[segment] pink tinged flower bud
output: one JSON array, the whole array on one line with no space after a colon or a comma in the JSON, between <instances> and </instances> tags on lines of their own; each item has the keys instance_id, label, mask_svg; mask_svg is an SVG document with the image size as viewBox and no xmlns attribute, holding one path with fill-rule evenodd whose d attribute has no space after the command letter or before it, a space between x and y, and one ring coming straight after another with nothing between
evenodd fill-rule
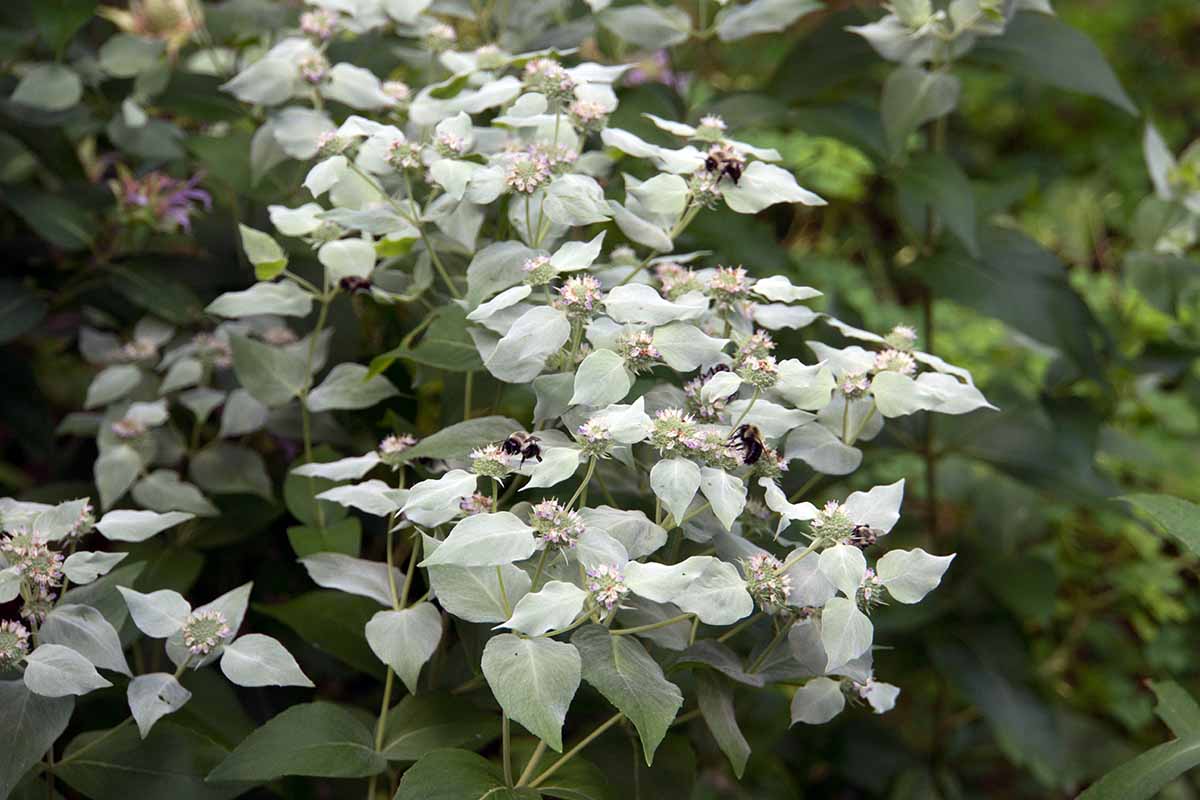
<instances>
[{"instance_id":1,"label":"pink tinged flower bud","mask_svg":"<svg viewBox=\"0 0 1200 800\"><path fill-rule=\"evenodd\" d=\"M44 589L60 586L63 576L62 569L63 555L50 549L47 539L22 527L17 529L0 539L0 554L3 554L11 567L15 567L27 584Z\"/></svg>"},{"instance_id":2,"label":"pink tinged flower bud","mask_svg":"<svg viewBox=\"0 0 1200 800\"><path fill-rule=\"evenodd\" d=\"M127 418L123 418L113 422L110 427L113 434L120 439L126 440L138 438L146 433L146 426L141 422L135 419Z\"/></svg>"},{"instance_id":3,"label":"pink tinged flower bud","mask_svg":"<svg viewBox=\"0 0 1200 800\"><path fill-rule=\"evenodd\" d=\"M510 160L505 176L505 184L515 192L530 194L548 182L551 176L549 164L544 157L535 157L528 154L519 154Z\"/></svg>"},{"instance_id":4,"label":"pink tinged flower bud","mask_svg":"<svg viewBox=\"0 0 1200 800\"><path fill-rule=\"evenodd\" d=\"M24 625L16 621L2 621L0 625L0 671L16 666L29 653L29 634Z\"/></svg>"},{"instance_id":5,"label":"pink tinged flower bud","mask_svg":"<svg viewBox=\"0 0 1200 800\"><path fill-rule=\"evenodd\" d=\"M193 655L202 657L207 655L229 637L232 632L223 613L215 610L194 612L185 620L182 630L183 643Z\"/></svg>"},{"instance_id":6,"label":"pink tinged flower bud","mask_svg":"<svg viewBox=\"0 0 1200 800\"><path fill-rule=\"evenodd\" d=\"M747 590L763 610L770 612L786 605L791 586L791 577L784 572L782 562L769 554L759 553L742 562L745 574Z\"/></svg>"},{"instance_id":7,"label":"pink tinged flower bud","mask_svg":"<svg viewBox=\"0 0 1200 800\"><path fill-rule=\"evenodd\" d=\"M328 74L330 66L328 60L320 53L307 56L299 62L300 73L304 80L312 84L317 84L322 82Z\"/></svg>"},{"instance_id":8,"label":"pink tinged flower bud","mask_svg":"<svg viewBox=\"0 0 1200 800\"><path fill-rule=\"evenodd\" d=\"M903 351L910 351L914 348L917 338L917 333L913 327L905 325L896 325L885 338L885 342L893 349Z\"/></svg>"},{"instance_id":9,"label":"pink tinged flower bud","mask_svg":"<svg viewBox=\"0 0 1200 800\"><path fill-rule=\"evenodd\" d=\"M908 376L916 373L916 362L911 354L900 350L889 349L875 354L874 365L875 372L894 372Z\"/></svg>"},{"instance_id":10,"label":"pink tinged flower bud","mask_svg":"<svg viewBox=\"0 0 1200 800\"><path fill-rule=\"evenodd\" d=\"M496 479L502 478L511 472L508 458L501 448L493 443L482 448L478 448L471 452L472 470L479 475Z\"/></svg>"},{"instance_id":11,"label":"pink tinged flower bud","mask_svg":"<svg viewBox=\"0 0 1200 800\"><path fill-rule=\"evenodd\" d=\"M624 577L620 569L613 565L602 564L586 570L587 582L586 587L598 605L609 611L615 608L628 591L628 587L624 583Z\"/></svg>"},{"instance_id":12,"label":"pink tinged flower bud","mask_svg":"<svg viewBox=\"0 0 1200 800\"><path fill-rule=\"evenodd\" d=\"M316 9L302 14L300 18L300 29L305 34L320 41L326 41L331 38L336 31L339 23L339 16L336 12L326 9Z\"/></svg>"},{"instance_id":13,"label":"pink tinged flower bud","mask_svg":"<svg viewBox=\"0 0 1200 800\"><path fill-rule=\"evenodd\" d=\"M389 81L385 81L382 85L383 92L398 102L407 102L411 97L411 89L405 82L394 80Z\"/></svg>"},{"instance_id":14,"label":"pink tinged flower bud","mask_svg":"<svg viewBox=\"0 0 1200 800\"><path fill-rule=\"evenodd\" d=\"M524 283L531 286L540 286L548 284L557 276L557 269L552 265L549 256L536 256L525 261L521 269L525 274Z\"/></svg>"},{"instance_id":15,"label":"pink tinged flower bud","mask_svg":"<svg viewBox=\"0 0 1200 800\"><path fill-rule=\"evenodd\" d=\"M870 386L869 380L864 374L858 373L852 373L843 376L837 387L847 399L857 399L865 396Z\"/></svg>"},{"instance_id":16,"label":"pink tinged flower bud","mask_svg":"<svg viewBox=\"0 0 1200 800\"><path fill-rule=\"evenodd\" d=\"M584 533L585 527L582 519L577 512L566 510L557 499L548 499L534 505L530 523L537 537L548 546L563 548L571 548L575 546L580 536Z\"/></svg>"}]
</instances>

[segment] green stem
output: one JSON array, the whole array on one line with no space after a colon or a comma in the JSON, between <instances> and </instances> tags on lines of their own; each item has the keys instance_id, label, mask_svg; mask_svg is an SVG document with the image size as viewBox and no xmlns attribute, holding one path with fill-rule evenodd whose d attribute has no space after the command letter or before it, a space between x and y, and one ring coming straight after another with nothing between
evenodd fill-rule
<instances>
[{"instance_id":1,"label":"green stem","mask_svg":"<svg viewBox=\"0 0 1200 800\"><path fill-rule=\"evenodd\" d=\"M816 550L819 540L814 540L804 550L790 558L784 563L781 571L785 571L811 553Z\"/></svg>"},{"instance_id":2,"label":"green stem","mask_svg":"<svg viewBox=\"0 0 1200 800\"><path fill-rule=\"evenodd\" d=\"M499 589L502 601L502 605L506 619L512 615L512 609L506 591L504 583L501 565L496 565L495 569L498 580Z\"/></svg>"},{"instance_id":3,"label":"green stem","mask_svg":"<svg viewBox=\"0 0 1200 800\"><path fill-rule=\"evenodd\" d=\"M559 769L567 763L593 741L614 725L621 721L624 717L623 713L618 712L599 726L579 743L558 759L548 768L529 784L530 787L535 788L542 784Z\"/></svg>"},{"instance_id":4,"label":"green stem","mask_svg":"<svg viewBox=\"0 0 1200 800\"><path fill-rule=\"evenodd\" d=\"M317 346L327 319L331 297L326 286L326 291L321 296L321 304L316 324L311 334L306 356L305 377L304 384L299 394L304 452L306 463L313 463L312 432L311 419L307 401L314 383L313 366ZM324 512L320 501L314 501L319 529L325 527ZM316 483L311 475L307 478L310 498L316 495Z\"/></svg>"},{"instance_id":5,"label":"green stem","mask_svg":"<svg viewBox=\"0 0 1200 800\"><path fill-rule=\"evenodd\" d=\"M550 547L546 545L542 550L536 566L534 575L532 580L530 592L537 592Z\"/></svg>"},{"instance_id":6,"label":"green stem","mask_svg":"<svg viewBox=\"0 0 1200 800\"><path fill-rule=\"evenodd\" d=\"M747 417L753 407L761 395L761 389L756 387L753 395L749 403L737 420L733 424L729 431L729 435L733 434Z\"/></svg>"},{"instance_id":7,"label":"green stem","mask_svg":"<svg viewBox=\"0 0 1200 800\"><path fill-rule=\"evenodd\" d=\"M510 721L507 712L502 712L502 751L504 778L506 785L513 786L513 776L511 760L511 742Z\"/></svg>"},{"instance_id":8,"label":"green stem","mask_svg":"<svg viewBox=\"0 0 1200 800\"><path fill-rule=\"evenodd\" d=\"M779 629L774 637L761 654L756 658L747 671L748 674L755 674L762 667L766 660L774 651L779 644L787 635L789 629L787 625Z\"/></svg>"},{"instance_id":9,"label":"green stem","mask_svg":"<svg viewBox=\"0 0 1200 800\"><path fill-rule=\"evenodd\" d=\"M530 779L544 754L547 746L544 741L539 740L538 744L529 761L522 772L517 781L516 786L523 786Z\"/></svg>"},{"instance_id":10,"label":"green stem","mask_svg":"<svg viewBox=\"0 0 1200 800\"><path fill-rule=\"evenodd\" d=\"M399 605L401 609L406 608L408 599L416 570L416 565L419 553L419 549L415 541L411 552L404 584L399 599Z\"/></svg>"},{"instance_id":11,"label":"green stem","mask_svg":"<svg viewBox=\"0 0 1200 800\"><path fill-rule=\"evenodd\" d=\"M732 638L742 631L756 622L764 616L763 612L758 612L737 624L732 628L717 637L717 642L724 642Z\"/></svg>"},{"instance_id":12,"label":"green stem","mask_svg":"<svg viewBox=\"0 0 1200 800\"><path fill-rule=\"evenodd\" d=\"M583 480L580 485L570 499L566 506L568 510L572 508L577 500L583 495L594 473L597 459L594 455L589 461L588 467Z\"/></svg>"},{"instance_id":13,"label":"green stem","mask_svg":"<svg viewBox=\"0 0 1200 800\"><path fill-rule=\"evenodd\" d=\"M394 673L389 665L386 670L385 686L376 728L374 745L376 753L382 751L386 730L386 724L394 682ZM378 774L370 776L367 792L367 800L375 800L377 793L377 786Z\"/></svg>"},{"instance_id":14,"label":"green stem","mask_svg":"<svg viewBox=\"0 0 1200 800\"><path fill-rule=\"evenodd\" d=\"M683 621L688 620L694 616L690 613L684 613L674 617L656 622L629 628L613 629L609 632L613 635L626 635L640 633L659 629Z\"/></svg>"},{"instance_id":15,"label":"green stem","mask_svg":"<svg viewBox=\"0 0 1200 800\"><path fill-rule=\"evenodd\" d=\"M473 376L474 372L468 370L465 377L464 396L464 404L463 421L470 420L472 413Z\"/></svg>"}]
</instances>

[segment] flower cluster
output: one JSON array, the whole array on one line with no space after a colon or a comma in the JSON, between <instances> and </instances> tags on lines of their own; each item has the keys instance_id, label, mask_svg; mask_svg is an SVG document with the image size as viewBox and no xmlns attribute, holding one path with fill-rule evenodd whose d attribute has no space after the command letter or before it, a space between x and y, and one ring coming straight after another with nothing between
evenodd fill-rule
<instances>
[{"instance_id":1,"label":"flower cluster","mask_svg":"<svg viewBox=\"0 0 1200 800\"><path fill-rule=\"evenodd\" d=\"M305 34L320 42L328 41L338 29L339 21L339 16L337 12L326 8L318 8L313 10L302 13L299 22L301 31Z\"/></svg>"},{"instance_id":2,"label":"flower cluster","mask_svg":"<svg viewBox=\"0 0 1200 800\"><path fill-rule=\"evenodd\" d=\"M786 605L791 589L791 577L785 572L783 562L767 553L758 553L743 561L743 567L746 577L747 589L761 609L771 614Z\"/></svg>"},{"instance_id":3,"label":"flower cluster","mask_svg":"<svg viewBox=\"0 0 1200 800\"><path fill-rule=\"evenodd\" d=\"M593 457L605 457L611 448L613 441L609 426L601 420L589 419L578 427L576 432L583 451L587 455Z\"/></svg>"},{"instance_id":4,"label":"flower cluster","mask_svg":"<svg viewBox=\"0 0 1200 800\"><path fill-rule=\"evenodd\" d=\"M184 645L193 656L205 657L233 633L224 614L216 610L193 612L186 620L182 628L182 637Z\"/></svg>"},{"instance_id":5,"label":"flower cluster","mask_svg":"<svg viewBox=\"0 0 1200 800\"><path fill-rule=\"evenodd\" d=\"M62 568L63 558L61 554L51 549L45 538L21 527L4 536L0 541L0 552L28 583L39 589L47 589L60 585L63 577Z\"/></svg>"},{"instance_id":6,"label":"flower cluster","mask_svg":"<svg viewBox=\"0 0 1200 800\"><path fill-rule=\"evenodd\" d=\"M841 541L853 534L856 524L851 518L842 504L834 500L830 500L819 510L815 518L811 520L810 524L815 537L819 537L827 541Z\"/></svg>"},{"instance_id":7,"label":"flower cluster","mask_svg":"<svg viewBox=\"0 0 1200 800\"><path fill-rule=\"evenodd\" d=\"M29 634L24 625L16 621L1 621L0 626L0 672L17 665L29 652Z\"/></svg>"},{"instance_id":8,"label":"flower cluster","mask_svg":"<svg viewBox=\"0 0 1200 800\"><path fill-rule=\"evenodd\" d=\"M669 299L674 300L689 292L702 290L704 287L694 271L674 262L668 261L655 264L655 276L659 283L661 294Z\"/></svg>"},{"instance_id":9,"label":"flower cluster","mask_svg":"<svg viewBox=\"0 0 1200 800\"><path fill-rule=\"evenodd\" d=\"M720 267L708 281L707 288L710 294L719 308L730 308L749 297L750 285L745 268L739 267Z\"/></svg>"},{"instance_id":10,"label":"flower cluster","mask_svg":"<svg viewBox=\"0 0 1200 800\"><path fill-rule=\"evenodd\" d=\"M522 267L525 283L531 286L541 286L551 283L558 274L556 269L548 256L540 255L526 260Z\"/></svg>"},{"instance_id":11,"label":"flower cluster","mask_svg":"<svg viewBox=\"0 0 1200 800\"><path fill-rule=\"evenodd\" d=\"M557 107L570 103L575 97L576 83L565 69L556 61L546 58L538 58L527 63L524 72L525 83L531 90L543 94L552 105Z\"/></svg>"},{"instance_id":12,"label":"flower cluster","mask_svg":"<svg viewBox=\"0 0 1200 800\"><path fill-rule=\"evenodd\" d=\"M697 442L697 428L694 417L677 408L659 410L653 422L653 426L649 441L661 454L676 454L693 449Z\"/></svg>"},{"instance_id":13,"label":"flower cluster","mask_svg":"<svg viewBox=\"0 0 1200 800\"><path fill-rule=\"evenodd\" d=\"M595 603L610 613L627 593L628 589L624 582L624 576L620 569L612 565L602 564L586 570L587 581L586 587Z\"/></svg>"},{"instance_id":14,"label":"flower cluster","mask_svg":"<svg viewBox=\"0 0 1200 800\"><path fill-rule=\"evenodd\" d=\"M627 367L636 374L648 370L661 360L661 354L654 344L652 334L645 331L635 331L622 334L617 343L617 351L625 361Z\"/></svg>"},{"instance_id":15,"label":"flower cluster","mask_svg":"<svg viewBox=\"0 0 1200 800\"><path fill-rule=\"evenodd\" d=\"M542 153L519 152L509 157L505 179L506 185L514 191L525 194L531 194L549 182L552 173L550 160Z\"/></svg>"},{"instance_id":16,"label":"flower cluster","mask_svg":"<svg viewBox=\"0 0 1200 800\"><path fill-rule=\"evenodd\" d=\"M504 478L511 470L508 458L502 449L496 444L490 444L474 450L470 453L472 469L478 475L495 479Z\"/></svg>"},{"instance_id":17,"label":"flower cluster","mask_svg":"<svg viewBox=\"0 0 1200 800\"><path fill-rule=\"evenodd\" d=\"M916 372L917 366L913 357L910 353L895 349L886 349L875 354L874 361L874 371L879 372L895 372L903 375L910 376Z\"/></svg>"},{"instance_id":18,"label":"flower cluster","mask_svg":"<svg viewBox=\"0 0 1200 800\"><path fill-rule=\"evenodd\" d=\"M686 399L686 411L699 420L705 422L715 422L719 421L726 408L728 400L732 395L721 397L713 397L707 400L703 397L702 390L705 383L717 373L729 370L723 364L709 369L686 382L682 388Z\"/></svg>"},{"instance_id":19,"label":"flower cluster","mask_svg":"<svg viewBox=\"0 0 1200 800\"><path fill-rule=\"evenodd\" d=\"M490 497L481 493L476 492L466 497L459 501L459 508L465 515L470 516L485 513L491 513L494 509L492 501Z\"/></svg>"},{"instance_id":20,"label":"flower cluster","mask_svg":"<svg viewBox=\"0 0 1200 800\"><path fill-rule=\"evenodd\" d=\"M192 344L198 358L215 366L222 369L231 367L233 363L232 350L228 340L215 334L203 332L197 334L193 337Z\"/></svg>"},{"instance_id":21,"label":"flower cluster","mask_svg":"<svg viewBox=\"0 0 1200 800\"><path fill-rule=\"evenodd\" d=\"M573 548L585 529L584 523L577 512L564 508L560 502L554 499L549 499L533 505L531 524L538 538L548 546L563 548Z\"/></svg>"},{"instance_id":22,"label":"flower cluster","mask_svg":"<svg viewBox=\"0 0 1200 800\"><path fill-rule=\"evenodd\" d=\"M170 233L180 230L190 233L192 216L202 210L209 211L212 206L212 198L208 192L198 187L204 176L199 173L186 180L178 179L159 171L152 171L137 177L123 165L117 165L117 177L109 182L110 188L118 203L118 208L122 218L132 223L140 222L165 233Z\"/></svg>"},{"instance_id":23,"label":"flower cluster","mask_svg":"<svg viewBox=\"0 0 1200 800\"><path fill-rule=\"evenodd\" d=\"M775 385L778 379L778 366L776 360L773 356L758 357L754 356L749 356L742 359L736 371L737 375L747 383L759 389L768 389Z\"/></svg>"},{"instance_id":24,"label":"flower cluster","mask_svg":"<svg viewBox=\"0 0 1200 800\"><path fill-rule=\"evenodd\" d=\"M117 438L125 440L135 439L145 434L147 430L146 425L136 418L124 417L113 422L110 426L111 431Z\"/></svg>"},{"instance_id":25,"label":"flower cluster","mask_svg":"<svg viewBox=\"0 0 1200 800\"><path fill-rule=\"evenodd\" d=\"M568 278L558 290L559 297L552 305L566 313L568 317L578 319L585 319L591 316L603 299L603 292L599 280L589 275Z\"/></svg>"}]
</instances>

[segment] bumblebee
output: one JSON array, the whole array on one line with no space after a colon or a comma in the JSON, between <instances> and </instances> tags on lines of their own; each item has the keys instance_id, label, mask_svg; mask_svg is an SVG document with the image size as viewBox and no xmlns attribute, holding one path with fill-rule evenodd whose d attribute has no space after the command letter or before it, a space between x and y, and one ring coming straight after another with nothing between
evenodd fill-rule
<instances>
[{"instance_id":1,"label":"bumblebee","mask_svg":"<svg viewBox=\"0 0 1200 800\"><path fill-rule=\"evenodd\" d=\"M849 537L849 544L858 548L864 549L875 544L880 536L884 535L885 531L863 524L857 524L853 528Z\"/></svg>"},{"instance_id":2,"label":"bumblebee","mask_svg":"<svg viewBox=\"0 0 1200 800\"><path fill-rule=\"evenodd\" d=\"M710 149L705 161L705 169L710 173L716 173L719 178L727 175L737 186L745 166L743 159L731 148L727 146L715 145Z\"/></svg>"},{"instance_id":3,"label":"bumblebee","mask_svg":"<svg viewBox=\"0 0 1200 800\"><path fill-rule=\"evenodd\" d=\"M540 441L535 435L518 432L513 433L502 443L501 448L503 452L511 456L520 455L522 468L527 459L536 459L539 463L542 459Z\"/></svg>"},{"instance_id":4,"label":"bumblebee","mask_svg":"<svg viewBox=\"0 0 1200 800\"><path fill-rule=\"evenodd\" d=\"M339 287L344 291L353 294L369 292L372 285L369 279L354 276L345 276L339 282Z\"/></svg>"},{"instance_id":5,"label":"bumblebee","mask_svg":"<svg viewBox=\"0 0 1200 800\"><path fill-rule=\"evenodd\" d=\"M756 426L749 424L741 424L729 438L729 443L732 448L740 451L743 464L752 465L759 461L766 449L761 432Z\"/></svg>"}]
</instances>

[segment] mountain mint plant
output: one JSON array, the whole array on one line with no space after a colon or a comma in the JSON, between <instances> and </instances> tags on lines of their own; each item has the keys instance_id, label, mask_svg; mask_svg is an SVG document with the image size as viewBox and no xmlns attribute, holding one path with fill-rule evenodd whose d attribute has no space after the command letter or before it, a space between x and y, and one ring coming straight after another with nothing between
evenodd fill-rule
<instances>
[{"instance_id":1,"label":"mountain mint plant","mask_svg":"<svg viewBox=\"0 0 1200 800\"><path fill-rule=\"evenodd\" d=\"M873 611L884 603L915 604L936 588L954 557L886 546L902 507L904 480L829 499L783 489L791 474L849 476L890 421L919 412L961 414L991 407L965 371L923 351L912 327L870 333L808 307L821 291L699 252L676 252L676 242L699 215L755 214L777 204L823 205L768 149L741 140L721 116L705 115L695 125L644 114L670 145L658 144L612 123L628 64L600 64L569 48L505 49L429 0L312 1L292 28L263 34L255 46L221 55L232 68L223 87L258 123L251 142L256 171L291 160L306 164L295 202L266 209L273 231L241 226L241 245L258 281L213 300L204 330L185 330L149 315L125 335L101 325L84 329L79 349L96 368L83 412L65 420L62 433L94 438L96 498L52 506L5 499L0 507L0 603L19 599L19 617L0 623L2 691L45 710L46 725L23 769L53 770L42 755L67 726L74 697L126 683L129 719L66 753L69 760L132 725L145 738L193 697L180 680L213 664L237 687L314 685L278 639L246 629L252 586L234 587L202 606L121 566L128 549L221 516L214 495L277 496L264 447L296 455L281 491L297 523L288 538L313 585L371 602L370 621L344 635L362 638L381 667L381 706L353 711L322 699L293 707L257 730L210 771L207 785L223 798L289 773L365 778L377 798L406 764L395 797L484 797L500 786L530 798L578 783L586 745L614 725L632 726L648 766L673 724L701 715L740 777L749 754L732 712L735 687L790 694L792 723L825 724L853 704L888 712L901 691L875 675ZM402 364L418 378L461 385L462 420L424 434L392 424L368 446L343 431L340 418L393 401ZM887 57L912 63L928 49L1002 30L1005 11L985 2L968 22L907 2L861 33ZM335 362L331 319L369 307L415 322L367 363ZM479 730L413 756L395 734L411 704L465 701ZM338 59L338 42L385 36L409 67L391 76ZM723 10L712 24L723 40L737 39L735 12L780 30L807 5L758 0ZM343 736L355 752L333 766L264 756L274 748ZM123 652L136 636L160 640L174 670L130 669ZM165 218L180 228L207 198L191 184L169 184ZM530 399L533 412L517 420L482 408L475 385ZM576 710L596 695L612 709L597 729L581 728ZM806 352L791 352L775 340L800 329L813 330ZM360 556L362 530L381 532L381 559ZM533 737L517 763L521 731Z\"/></svg>"}]
</instances>

